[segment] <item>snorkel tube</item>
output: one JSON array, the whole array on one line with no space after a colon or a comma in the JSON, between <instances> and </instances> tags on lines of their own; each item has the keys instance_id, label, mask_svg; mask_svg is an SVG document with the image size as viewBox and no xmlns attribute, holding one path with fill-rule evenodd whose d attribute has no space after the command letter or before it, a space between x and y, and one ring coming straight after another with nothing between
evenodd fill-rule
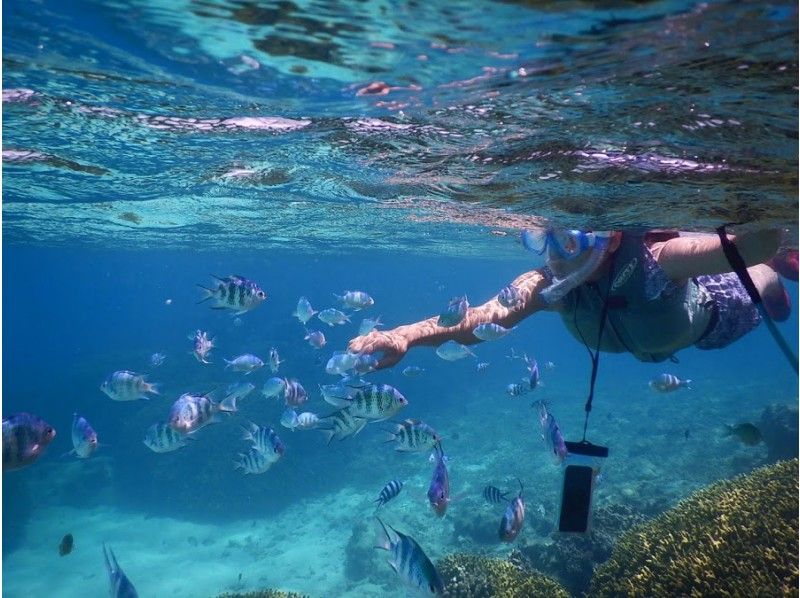
<instances>
[{"instance_id":1,"label":"snorkel tube","mask_svg":"<svg viewBox=\"0 0 800 598\"><path fill-rule=\"evenodd\" d=\"M578 268L563 278L553 277L553 282L548 287L541 291L540 295L546 303L552 304L560 300L569 292L584 282L601 264L607 254L612 234L610 231L598 231L587 233L575 230L556 232L549 230L539 244L535 242L535 235L527 231L523 231L522 236L523 245L528 249L539 255L543 255L546 249L550 260L554 256L570 261L585 253L590 252L584 263Z\"/></svg>"}]
</instances>

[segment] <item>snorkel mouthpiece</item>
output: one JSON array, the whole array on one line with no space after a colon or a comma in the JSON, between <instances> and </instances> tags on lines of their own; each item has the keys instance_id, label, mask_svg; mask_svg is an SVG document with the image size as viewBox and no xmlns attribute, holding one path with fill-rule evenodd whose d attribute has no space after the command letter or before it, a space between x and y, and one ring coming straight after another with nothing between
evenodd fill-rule
<instances>
[{"instance_id":1,"label":"snorkel mouthpiece","mask_svg":"<svg viewBox=\"0 0 800 598\"><path fill-rule=\"evenodd\" d=\"M608 231L598 231L590 233L584 233L577 231L566 231L567 235L571 237L572 243L568 246L558 239L555 234L547 234L553 239L552 246L553 252L563 259L568 261L574 259L588 251L590 252L585 262L578 268L563 278L553 278L553 283L541 292L541 296L547 304L551 304L560 300L569 292L584 282L599 267L606 255L612 233Z\"/></svg>"}]
</instances>

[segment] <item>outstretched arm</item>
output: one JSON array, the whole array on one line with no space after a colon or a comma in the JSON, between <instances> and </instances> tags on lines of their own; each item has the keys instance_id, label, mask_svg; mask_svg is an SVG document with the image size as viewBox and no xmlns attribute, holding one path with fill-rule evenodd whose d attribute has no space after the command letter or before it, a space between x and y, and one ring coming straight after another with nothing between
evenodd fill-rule
<instances>
[{"instance_id":1,"label":"outstretched arm","mask_svg":"<svg viewBox=\"0 0 800 598\"><path fill-rule=\"evenodd\" d=\"M720 239L716 234L681 236L663 242L654 243L650 249L659 265L671 280L682 281L696 276L718 274L733 271L722 250ZM765 262L772 258L780 247L781 235L780 230L763 230L736 236L728 235L728 237L736 246L748 267Z\"/></svg>"},{"instance_id":2,"label":"outstretched arm","mask_svg":"<svg viewBox=\"0 0 800 598\"><path fill-rule=\"evenodd\" d=\"M484 323L496 323L507 328L513 326L530 315L548 307L540 297L540 291L549 284L540 270L532 270L521 275L512 282L520 292L521 304L514 310L501 306L496 296L480 306L469 308L462 322L452 327L443 327L438 325L438 316L434 316L422 321L407 325L403 325L388 331L374 331L367 335L355 338L350 341L348 351L359 353L383 352L383 356L377 365L378 369L392 366L400 361L410 347L421 345L426 346L437 346L449 340L454 340L463 344L472 344L480 341L472 332L475 327Z\"/></svg>"}]
</instances>

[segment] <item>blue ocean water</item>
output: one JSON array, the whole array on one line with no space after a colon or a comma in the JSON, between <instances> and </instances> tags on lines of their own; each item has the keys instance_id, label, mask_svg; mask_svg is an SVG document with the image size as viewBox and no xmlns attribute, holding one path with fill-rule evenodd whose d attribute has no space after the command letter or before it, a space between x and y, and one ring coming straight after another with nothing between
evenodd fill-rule
<instances>
[{"instance_id":1,"label":"blue ocean water","mask_svg":"<svg viewBox=\"0 0 800 598\"><path fill-rule=\"evenodd\" d=\"M317 387L337 380L324 372L326 360L355 336L362 317L381 317L387 329L436 314L457 294L480 304L535 263L517 240L519 228L541 222L592 228L665 227L707 231L727 220L788 229L786 246L797 245L797 8L789 3L661 2L596 9L586 4L447 3L51 2L4 2L3 415L31 411L56 427L57 437L37 463L3 478L3 595L99 596L108 589L101 548L107 542L142 596L215 596L225 591L274 587L319 596L404 595L400 581L372 544L373 501L390 478L406 481L400 496L381 509L385 521L416 539L432 559L463 551L507 556L512 548L495 541L501 512L484 505L481 490L489 483L514 493L523 482L529 517L516 547L547 546L558 503L561 471L545 453L531 400L546 400L568 439L580 439L591 367L586 348L569 336L556 314L538 312L505 339L473 346L479 361L444 362L431 348L414 348L397 367L367 377L399 388L410 401L401 416L425 420L441 433L449 461L453 499L445 519L436 519L425 496L433 467L426 454L395 453L381 424L372 424L353 438L328 444L323 433L281 428L282 404L259 394L269 368L245 376L224 369L223 358L277 349L284 360L279 375L298 378L309 392L308 411L331 414ZM678 363L642 364L629 355L602 354L589 438L611 448L594 505L655 515L706 484L754 469L768 458L765 445L746 446L724 435L725 424L757 423L769 404L797 407L798 381L762 325L722 351L681 350ZM141 440L182 392L205 393L241 380L257 385L236 414L199 432L189 446L168 454L153 454ZM328 336L325 349L312 349L292 312L302 294L318 309L336 305L333 295L349 289L367 290L376 302L340 328L309 321ZM263 305L237 318L198 302L212 275L246 275L269 293ZM240 428L247 420L274 427L287 447L283 458L262 475L243 475L233 464L247 448ZM124 369L146 374L161 390L147 401L113 402L98 389L107 375ZM88 418L102 445L87 461L68 456L73 412ZM542 370L542 386L520 398L509 398L505 387L526 374L511 351L536 357ZM693 380L692 388L665 395L652 392L647 382L664 371ZM209 366L194 360L190 335L201 328L217 340ZM794 311L778 328L797 351L797 283L785 281ZM57 544L67 532L76 538L72 554L59 557ZM414 379L400 373L409 364L426 370ZM148 363L155 351L167 355L162 366Z\"/></svg>"}]
</instances>

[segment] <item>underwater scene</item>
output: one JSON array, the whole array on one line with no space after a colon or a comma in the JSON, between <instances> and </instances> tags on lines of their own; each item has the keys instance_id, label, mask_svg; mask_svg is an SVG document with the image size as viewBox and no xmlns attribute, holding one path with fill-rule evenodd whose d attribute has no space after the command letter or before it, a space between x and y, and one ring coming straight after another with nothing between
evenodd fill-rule
<instances>
[{"instance_id":1,"label":"underwater scene","mask_svg":"<svg viewBox=\"0 0 800 598\"><path fill-rule=\"evenodd\" d=\"M798 7L791 2L613 2L453 1L40 0L3 2L2 596L255 597L798 596Z\"/></svg>"}]
</instances>

